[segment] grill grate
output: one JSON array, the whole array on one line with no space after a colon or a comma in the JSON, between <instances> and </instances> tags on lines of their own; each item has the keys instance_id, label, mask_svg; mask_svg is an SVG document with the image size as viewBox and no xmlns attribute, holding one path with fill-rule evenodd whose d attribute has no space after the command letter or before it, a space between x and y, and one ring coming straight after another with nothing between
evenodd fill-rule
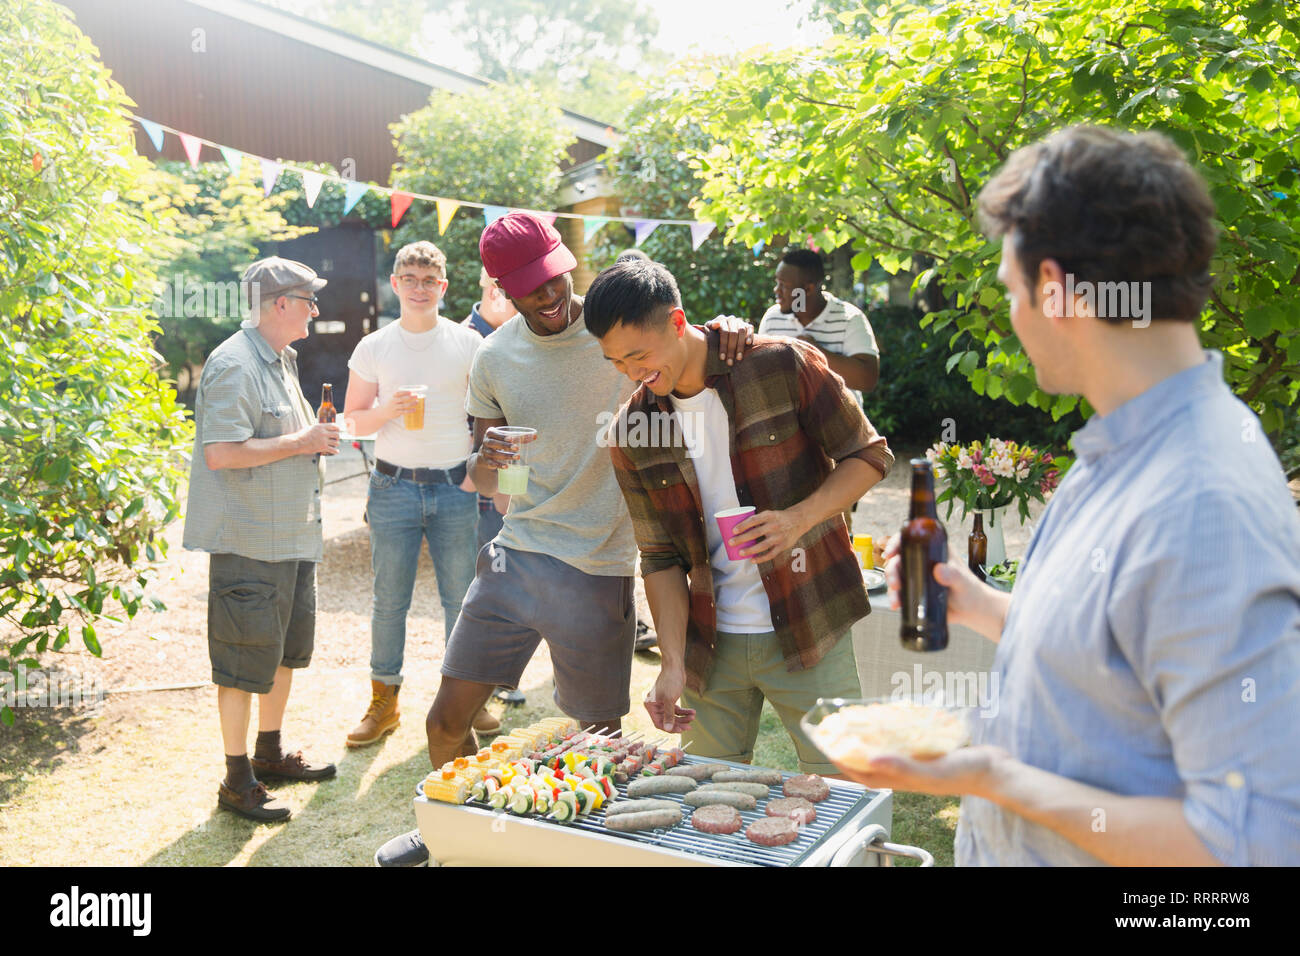
<instances>
[{"instance_id":1,"label":"grill grate","mask_svg":"<svg viewBox=\"0 0 1300 956\"><path fill-rule=\"evenodd\" d=\"M769 796L759 800L755 811L741 811L742 828L734 834L709 834L695 829L689 821L694 808L683 803L681 793L656 795L655 799L671 800L681 807L684 821L675 827L650 831L620 832L606 829L604 807L567 825L548 820L542 815L529 815L527 819L566 830L601 834L647 846L673 850L724 861L761 866L779 867L798 866L833 833L870 803L876 793L853 787L837 786L837 781L830 780L830 797L815 805L817 817L814 822L801 828L797 840L783 846L767 847L752 842L744 834L749 825L766 817L765 810L768 800L784 796L780 785L769 788ZM682 764L727 763L714 759L688 756ZM463 806L490 813L509 813L493 810L484 803L471 801ZM627 784L616 786L620 799L626 799ZM798 774L782 771L783 780ZM735 764L736 769L761 769Z\"/></svg>"}]
</instances>

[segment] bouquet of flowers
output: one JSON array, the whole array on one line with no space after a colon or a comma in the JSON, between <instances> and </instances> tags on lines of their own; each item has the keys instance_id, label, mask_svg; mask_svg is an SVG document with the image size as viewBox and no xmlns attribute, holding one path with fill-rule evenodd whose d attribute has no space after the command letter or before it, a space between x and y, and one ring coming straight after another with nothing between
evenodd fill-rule
<instances>
[{"instance_id":1,"label":"bouquet of flowers","mask_svg":"<svg viewBox=\"0 0 1300 956\"><path fill-rule=\"evenodd\" d=\"M1047 452L997 438L988 438L965 445L941 442L927 450L926 456L947 487L936 499L936 503L948 502L947 517L951 517L954 502L961 502L964 518L969 511L990 511L1016 504L1022 522L1029 517L1028 503L1030 499L1045 501L1058 485L1064 465Z\"/></svg>"}]
</instances>

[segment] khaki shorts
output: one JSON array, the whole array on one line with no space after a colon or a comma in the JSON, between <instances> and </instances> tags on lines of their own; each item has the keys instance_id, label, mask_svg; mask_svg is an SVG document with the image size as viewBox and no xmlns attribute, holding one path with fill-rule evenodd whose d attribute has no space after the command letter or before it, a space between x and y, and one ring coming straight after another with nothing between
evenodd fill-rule
<instances>
[{"instance_id":1,"label":"khaki shorts","mask_svg":"<svg viewBox=\"0 0 1300 956\"><path fill-rule=\"evenodd\" d=\"M277 667L304 668L310 664L314 643L316 601L315 584L316 563L308 561L266 562L230 554L211 554L208 605L208 638L213 683L261 695L271 690Z\"/></svg>"},{"instance_id":2,"label":"khaki shorts","mask_svg":"<svg viewBox=\"0 0 1300 956\"><path fill-rule=\"evenodd\" d=\"M682 745L693 755L747 763L753 759L764 697L770 702L795 744L801 773L838 774L839 770L825 759L800 728L800 720L820 697L860 698L861 692L850 634L846 633L814 668L791 672L787 670L776 633L734 634L718 632L714 666L704 696L686 689L682 697L683 705L696 710L696 717L682 737Z\"/></svg>"}]
</instances>

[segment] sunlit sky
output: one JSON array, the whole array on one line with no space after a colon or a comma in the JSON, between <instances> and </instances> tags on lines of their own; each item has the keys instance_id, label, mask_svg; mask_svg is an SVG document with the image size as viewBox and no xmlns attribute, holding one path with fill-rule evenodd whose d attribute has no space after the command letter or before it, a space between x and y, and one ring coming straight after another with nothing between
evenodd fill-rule
<instances>
[{"instance_id":1,"label":"sunlit sky","mask_svg":"<svg viewBox=\"0 0 1300 956\"><path fill-rule=\"evenodd\" d=\"M729 54L761 44L769 44L777 48L816 43L831 32L823 25L802 24L802 20L810 5L809 0L642 0L655 13L661 25L656 44L676 58L691 52ZM442 65L460 69L468 68L465 54L454 37L434 38L428 58Z\"/></svg>"}]
</instances>

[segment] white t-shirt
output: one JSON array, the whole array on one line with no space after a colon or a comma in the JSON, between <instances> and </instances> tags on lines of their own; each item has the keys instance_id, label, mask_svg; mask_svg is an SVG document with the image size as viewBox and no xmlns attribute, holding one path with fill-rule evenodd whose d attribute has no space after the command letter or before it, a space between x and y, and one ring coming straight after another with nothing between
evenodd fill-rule
<instances>
[{"instance_id":1,"label":"white t-shirt","mask_svg":"<svg viewBox=\"0 0 1300 956\"><path fill-rule=\"evenodd\" d=\"M483 340L477 332L440 316L430 331L412 334L395 321L361 339L347 365L367 382L378 384L377 405L385 404L397 390L410 385L427 385L424 427L417 431L405 430L401 416L384 424L377 434L375 453L378 458L404 468L452 468L466 461L473 443L464 408L472 361Z\"/></svg>"},{"instance_id":2,"label":"white t-shirt","mask_svg":"<svg viewBox=\"0 0 1300 956\"><path fill-rule=\"evenodd\" d=\"M769 603L757 564L749 558L734 561L728 558L714 513L739 507L730 455L729 423L726 411L713 388L705 388L696 396L683 398L673 395L671 399L699 484L715 591L716 622L718 630L733 633L762 633L774 630Z\"/></svg>"},{"instance_id":3,"label":"white t-shirt","mask_svg":"<svg viewBox=\"0 0 1300 956\"><path fill-rule=\"evenodd\" d=\"M772 305L762 318L758 330L759 334L796 338L807 335L825 352L846 356L869 355L879 358L879 351L873 330L863 312L851 303L844 301L829 293L823 293L827 304L820 314L805 327L792 313L783 313L778 305ZM862 393L852 390L861 405Z\"/></svg>"}]
</instances>

